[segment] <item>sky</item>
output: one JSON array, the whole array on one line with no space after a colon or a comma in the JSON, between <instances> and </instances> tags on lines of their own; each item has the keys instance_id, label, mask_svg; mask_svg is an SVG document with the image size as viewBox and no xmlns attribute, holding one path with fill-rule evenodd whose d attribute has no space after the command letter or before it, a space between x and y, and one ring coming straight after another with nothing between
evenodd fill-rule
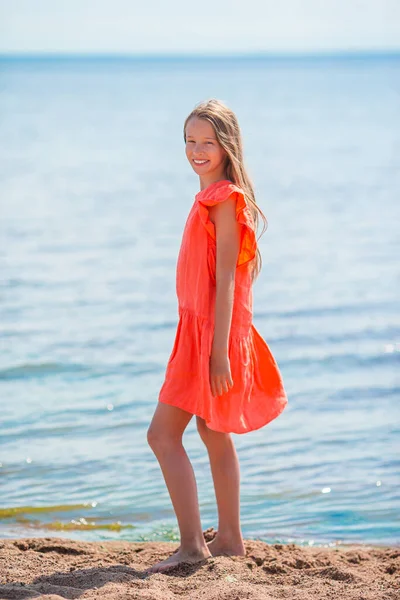
<instances>
[{"instance_id":1,"label":"sky","mask_svg":"<svg viewBox=\"0 0 400 600\"><path fill-rule=\"evenodd\" d=\"M400 50L400 0L209 0L198 2L186 0L56 0L0 0L0 53L24 52L31 53L119 53L146 54L169 53L219 54L265 52L286 53L373 50Z\"/></svg>"}]
</instances>

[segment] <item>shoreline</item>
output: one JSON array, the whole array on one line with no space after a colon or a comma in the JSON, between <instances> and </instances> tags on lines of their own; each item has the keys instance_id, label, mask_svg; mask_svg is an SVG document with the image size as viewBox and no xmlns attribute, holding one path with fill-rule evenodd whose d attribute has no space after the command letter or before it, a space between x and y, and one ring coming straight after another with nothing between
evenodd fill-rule
<instances>
[{"instance_id":1,"label":"shoreline","mask_svg":"<svg viewBox=\"0 0 400 600\"><path fill-rule=\"evenodd\" d=\"M329 598L333 600L398 600L400 596L400 546L384 546L348 544L332 547L299 546L295 544L273 544L252 540L244 540L247 556L215 556L196 564L183 563L164 573L149 574L144 572L149 566L169 556L180 544L175 542L80 541L56 537L34 538L20 538L0 539L0 598L11 600L30 598L45 598L49 600L60 600L65 598L121 600L170 600L183 597L190 600L254 600L282 598L305 600ZM204 534L207 541L216 534L208 530Z\"/></svg>"}]
</instances>

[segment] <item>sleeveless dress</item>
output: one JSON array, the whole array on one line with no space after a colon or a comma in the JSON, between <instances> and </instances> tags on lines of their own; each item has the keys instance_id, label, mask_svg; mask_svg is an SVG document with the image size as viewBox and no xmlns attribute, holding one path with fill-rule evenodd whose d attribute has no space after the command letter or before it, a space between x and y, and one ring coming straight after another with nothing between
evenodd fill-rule
<instances>
[{"instance_id":1,"label":"sleeveless dress","mask_svg":"<svg viewBox=\"0 0 400 600\"><path fill-rule=\"evenodd\" d=\"M228 180L221 180L211 184L195 195L195 199L185 224L176 269L176 289L179 317L175 337L158 400L163 403L175 406L203 418L210 429L221 432L241 434L261 428L280 414L288 402L279 368L268 346L252 323L253 302L250 263L256 252L257 244L253 217L241 189ZM234 299L228 349L233 386L220 396L213 397L209 381L209 361L212 345L215 319L216 269L216 241L215 226L209 218L208 207L224 201L234 194L236 198L236 220L242 224L239 254L236 267Z\"/></svg>"}]
</instances>

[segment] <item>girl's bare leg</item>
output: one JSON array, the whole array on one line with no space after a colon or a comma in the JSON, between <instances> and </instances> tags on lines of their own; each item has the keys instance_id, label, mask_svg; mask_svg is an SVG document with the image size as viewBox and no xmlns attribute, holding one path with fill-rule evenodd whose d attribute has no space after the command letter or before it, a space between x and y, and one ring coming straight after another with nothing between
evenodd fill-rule
<instances>
[{"instance_id":1,"label":"girl's bare leg","mask_svg":"<svg viewBox=\"0 0 400 600\"><path fill-rule=\"evenodd\" d=\"M218 509L218 529L216 537L207 544L213 555L223 554L236 555L246 555L240 525L240 472L239 463L235 447L230 434L218 432L209 429L203 419L196 417L198 431L208 451Z\"/></svg>"},{"instance_id":2,"label":"girl's bare leg","mask_svg":"<svg viewBox=\"0 0 400 600\"><path fill-rule=\"evenodd\" d=\"M157 572L165 570L182 562L197 562L212 556L203 537L198 501L197 486L193 469L182 443L182 437L185 429L193 415L176 407L158 402L153 418L147 433L147 440L158 460L168 489L179 526L181 543L179 550L167 559L156 564L147 571L152 572Z\"/></svg>"}]
</instances>

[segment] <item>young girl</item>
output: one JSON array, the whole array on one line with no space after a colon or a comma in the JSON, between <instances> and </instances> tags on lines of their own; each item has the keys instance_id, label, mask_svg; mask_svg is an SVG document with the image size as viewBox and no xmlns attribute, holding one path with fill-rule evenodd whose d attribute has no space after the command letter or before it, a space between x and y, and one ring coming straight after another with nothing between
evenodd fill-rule
<instances>
[{"instance_id":1,"label":"young girl","mask_svg":"<svg viewBox=\"0 0 400 600\"><path fill-rule=\"evenodd\" d=\"M252 285L260 269L261 259L256 240L258 218L257 211L266 219L256 203L252 186L243 164L241 132L235 114L219 100L211 99L196 106L183 123L187 159L199 179L200 187L186 221L177 263L176 282L179 316L175 339L154 415L147 434L148 442L159 462L177 518L180 534L180 548L168 558L149 568L149 572L164 571L182 562L197 562L219 554L245 555L240 523L238 458L230 433L244 433L259 429L278 416L284 409L288 401L278 367L267 345L252 323ZM196 414L197 428L209 455L218 509L218 531L215 538L206 545L201 526L196 485L193 469L182 443L182 436L192 416Z\"/></svg>"}]
</instances>

